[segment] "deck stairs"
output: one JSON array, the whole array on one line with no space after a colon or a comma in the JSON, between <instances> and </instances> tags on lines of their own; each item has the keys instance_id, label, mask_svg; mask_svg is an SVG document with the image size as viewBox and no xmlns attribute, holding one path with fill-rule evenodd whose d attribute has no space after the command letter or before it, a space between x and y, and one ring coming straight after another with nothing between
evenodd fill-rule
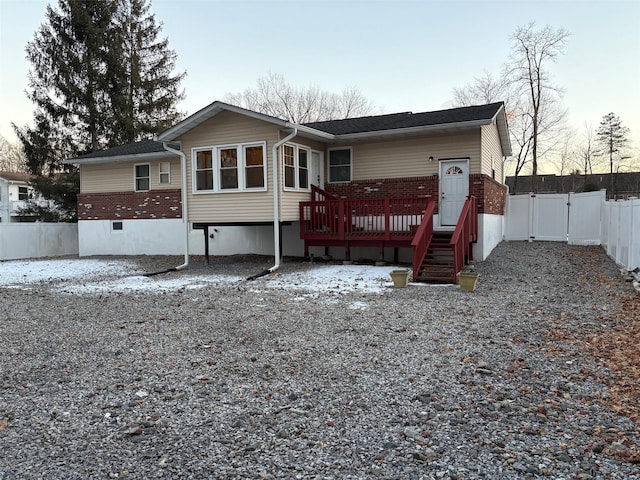
<instances>
[{"instance_id":1,"label":"deck stairs","mask_svg":"<svg viewBox=\"0 0 640 480\"><path fill-rule=\"evenodd\" d=\"M448 232L436 231L434 233L423 262L419 270L418 277L414 281L429 283L456 283L456 271L453 246L450 243L453 232Z\"/></svg>"}]
</instances>

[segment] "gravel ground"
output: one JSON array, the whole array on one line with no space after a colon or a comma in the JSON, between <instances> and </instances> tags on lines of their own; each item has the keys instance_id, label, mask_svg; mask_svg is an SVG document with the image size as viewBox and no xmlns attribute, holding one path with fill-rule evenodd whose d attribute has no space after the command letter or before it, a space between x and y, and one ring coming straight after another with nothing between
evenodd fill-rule
<instances>
[{"instance_id":1,"label":"gravel ground","mask_svg":"<svg viewBox=\"0 0 640 480\"><path fill-rule=\"evenodd\" d=\"M550 243L511 243L501 243L487 260L476 265L481 275L476 293L461 292L456 286L411 285L406 289L387 288L377 292L332 290L321 295L267 284L290 273L310 270L318 266L289 260L276 275L249 282L230 281L199 288L157 292L64 294L64 281L51 280L20 288L0 287L0 478L68 479L129 478L473 479L480 478L640 478L640 465L620 460L620 455L640 444L638 426L606 408L607 390L601 381L610 375L601 362L552 336L553 329L601 329L616 311L611 291L632 288L621 281L599 285L596 277L618 278L618 270L599 248ZM221 273L243 278L270 266L270 259L255 257L216 259L207 267L199 258L189 271L170 273L153 278ZM140 268L155 271L180 263L180 258L137 258Z\"/></svg>"}]
</instances>

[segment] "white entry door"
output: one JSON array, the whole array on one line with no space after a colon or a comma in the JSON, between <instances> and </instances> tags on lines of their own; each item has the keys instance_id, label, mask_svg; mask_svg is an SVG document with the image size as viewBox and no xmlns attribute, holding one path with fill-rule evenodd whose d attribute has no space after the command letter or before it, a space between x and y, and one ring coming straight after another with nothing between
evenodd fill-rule
<instances>
[{"instance_id":1,"label":"white entry door","mask_svg":"<svg viewBox=\"0 0 640 480\"><path fill-rule=\"evenodd\" d=\"M440 162L440 193L439 218L441 226L449 226L456 225L460 213L469 193L469 162L466 160L444 160Z\"/></svg>"},{"instance_id":2,"label":"white entry door","mask_svg":"<svg viewBox=\"0 0 640 480\"><path fill-rule=\"evenodd\" d=\"M316 151L311 151L310 177L310 183L324 190L324 170L323 153Z\"/></svg>"}]
</instances>

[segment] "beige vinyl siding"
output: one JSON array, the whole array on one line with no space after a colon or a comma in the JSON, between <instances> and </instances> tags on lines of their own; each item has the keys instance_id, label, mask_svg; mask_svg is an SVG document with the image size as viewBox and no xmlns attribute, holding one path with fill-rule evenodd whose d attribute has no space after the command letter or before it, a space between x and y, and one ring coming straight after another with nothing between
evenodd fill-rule
<instances>
[{"instance_id":1,"label":"beige vinyl siding","mask_svg":"<svg viewBox=\"0 0 640 480\"><path fill-rule=\"evenodd\" d=\"M351 145L339 145L352 147L352 169L354 181L371 179L412 177L434 175L438 174L438 159L470 158L471 173L478 173L480 168L480 130L469 133L455 133L424 137L417 137L388 141L365 143L355 143ZM433 157L434 161L429 161L429 157Z\"/></svg>"},{"instance_id":2,"label":"beige vinyl siding","mask_svg":"<svg viewBox=\"0 0 640 480\"><path fill-rule=\"evenodd\" d=\"M176 156L174 160L166 158L154 160L146 160L80 165L80 173L81 193L96 193L127 192L134 191L134 165L150 163L150 190L156 190L177 189L181 188L180 159ZM159 163L170 161L170 184L159 184Z\"/></svg>"},{"instance_id":3,"label":"beige vinyl siding","mask_svg":"<svg viewBox=\"0 0 640 480\"><path fill-rule=\"evenodd\" d=\"M496 125L491 124L482 127L482 172L490 177L492 176L492 169L495 169L495 180L502 183L502 161L503 157L500 142L498 130Z\"/></svg>"},{"instance_id":4,"label":"beige vinyl siding","mask_svg":"<svg viewBox=\"0 0 640 480\"><path fill-rule=\"evenodd\" d=\"M228 111L224 111L190 131L180 138L182 142L182 151L186 154L187 170L188 213L190 222L267 222L273 220L273 201L271 152L273 146L279 139L279 128L275 125ZM192 148L226 145L266 141L266 159L267 165L266 192L247 192L195 193L193 189L193 165L191 155Z\"/></svg>"}]
</instances>

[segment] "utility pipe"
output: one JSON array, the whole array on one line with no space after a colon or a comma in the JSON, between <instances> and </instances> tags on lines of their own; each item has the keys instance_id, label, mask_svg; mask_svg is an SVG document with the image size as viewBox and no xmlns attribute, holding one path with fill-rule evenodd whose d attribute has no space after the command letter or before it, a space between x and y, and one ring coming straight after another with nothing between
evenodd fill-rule
<instances>
[{"instance_id":1,"label":"utility pipe","mask_svg":"<svg viewBox=\"0 0 640 480\"><path fill-rule=\"evenodd\" d=\"M270 268L260 273L247 278L247 280L253 280L274 272L279 268L281 262L280 239L279 201L279 185L278 162L278 148L296 136L298 132L297 127L292 127L293 131L287 136L274 144L272 148L273 180L274 218L274 246L275 254L274 265Z\"/></svg>"},{"instance_id":2,"label":"utility pipe","mask_svg":"<svg viewBox=\"0 0 640 480\"><path fill-rule=\"evenodd\" d=\"M165 142L163 142L163 146L166 151L173 153L179 156L181 160L181 192L182 214L182 218L184 226L184 263L171 270L181 270L187 268L189 265L189 230L187 200L187 179L186 156L182 151L172 148Z\"/></svg>"}]
</instances>

